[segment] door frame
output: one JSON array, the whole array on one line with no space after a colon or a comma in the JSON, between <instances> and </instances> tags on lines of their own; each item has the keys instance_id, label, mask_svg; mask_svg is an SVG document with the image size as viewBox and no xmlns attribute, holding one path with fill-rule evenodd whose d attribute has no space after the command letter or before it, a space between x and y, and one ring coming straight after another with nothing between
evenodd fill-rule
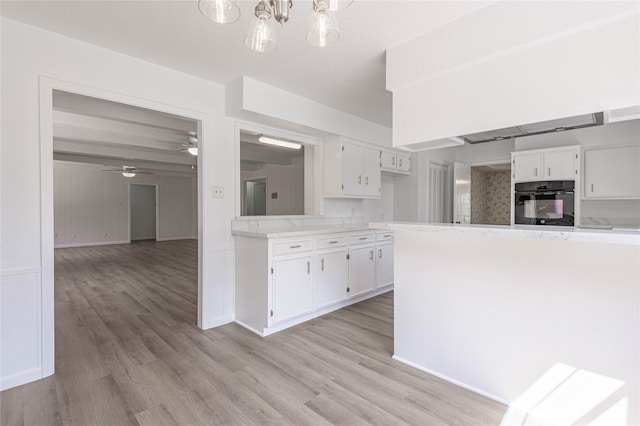
<instances>
[{"instance_id":1,"label":"door frame","mask_svg":"<svg viewBox=\"0 0 640 426\"><path fill-rule=\"evenodd\" d=\"M159 237L159 184L155 183L147 183L127 182L128 202L128 238L127 238L130 244L131 242L131 185L135 185L154 186L155 188L155 241L162 241Z\"/></svg>"},{"instance_id":2,"label":"door frame","mask_svg":"<svg viewBox=\"0 0 640 426\"><path fill-rule=\"evenodd\" d=\"M57 90L125 104L189 118L197 121L197 131L200 136L199 147L197 180L198 204L198 303L197 325L202 328L209 323L205 313L213 310L211 306L212 298L208 296L213 290L210 285L203 285L203 270L206 266L203 261L204 246L207 247L204 217L206 213L204 204L202 163L207 154L205 135L213 119L206 113L192 110L173 105L52 78L39 76L40 193L40 240L41 272L40 317L41 330L39 337L39 356L42 368L42 378L55 374L55 324L54 301L54 202L53 179L53 91Z\"/></svg>"}]
</instances>

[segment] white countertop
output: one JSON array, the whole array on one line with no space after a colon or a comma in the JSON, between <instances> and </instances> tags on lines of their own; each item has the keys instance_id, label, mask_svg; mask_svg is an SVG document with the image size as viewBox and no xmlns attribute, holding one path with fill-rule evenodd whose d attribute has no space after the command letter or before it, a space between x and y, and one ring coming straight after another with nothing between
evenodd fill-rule
<instances>
[{"instance_id":1,"label":"white countertop","mask_svg":"<svg viewBox=\"0 0 640 426\"><path fill-rule=\"evenodd\" d=\"M442 230L479 233L489 235L508 235L529 238L583 241L600 242L622 244L640 245L640 231L628 229L614 229L614 230L550 226L515 225L511 226L491 225L451 224L438 224L407 222L391 222L387 223L378 222L369 224L372 228L398 230L429 231Z\"/></svg>"},{"instance_id":2,"label":"white countertop","mask_svg":"<svg viewBox=\"0 0 640 426\"><path fill-rule=\"evenodd\" d=\"M245 236L259 238L284 238L302 236L309 236L321 234L339 233L341 232L376 231L366 223L361 224L331 225L296 226L273 228L241 229L236 229L232 231L232 235Z\"/></svg>"}]
</instances>

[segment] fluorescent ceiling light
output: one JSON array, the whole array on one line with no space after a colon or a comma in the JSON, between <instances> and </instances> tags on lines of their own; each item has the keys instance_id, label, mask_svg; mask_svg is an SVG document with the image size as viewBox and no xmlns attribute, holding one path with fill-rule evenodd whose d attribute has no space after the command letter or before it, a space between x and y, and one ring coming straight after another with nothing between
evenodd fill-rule
<instances>
[{"instance_id":1,"label":"fluorescent ceiling light","mask_svg":"<svg viewBox=\"0 0 640 426\"><path fill-rule=\"evenodd\" d=\"M263 136L259 136L258 141L265 144L275 145L276 146L292 149L300 149L302 146L302 144L288 141L281 140Z\"/></svg>"},{"instance_id":2,"label":"fluorescent ceiling light","mask_svg":"<svg viewBox=\"0 0 640 426\"><path fill-rule=\"evenodd\" d=\"M198 148L196 147L189 147L187 150L189 154L196 156L198 155Z\"/></svg>"},{"instance_id":3,"label":"fluorescent ceiling light","mask_svg":"<svg viewBox=\"0 0 640 426\"><path fill-rule=\"evenodd\" d=\"M136 176L136 173L134 172L129 171L125 171L121 173L123 174L122 175L127 178L131 178Z\"/></svg>"}]
</instances>

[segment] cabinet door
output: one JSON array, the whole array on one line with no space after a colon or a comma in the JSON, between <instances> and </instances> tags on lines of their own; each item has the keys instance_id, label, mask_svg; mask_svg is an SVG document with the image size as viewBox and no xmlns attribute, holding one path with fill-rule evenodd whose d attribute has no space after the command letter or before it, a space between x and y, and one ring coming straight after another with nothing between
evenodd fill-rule
<instances>
[{"instance_id":1,"label":"cabinet door","mask_svg":"<svg viewBox=\"0 0 640 426\"><path fill-rule=\"evenodd\" d=\"M396 154L394 151L382 150L381 152L380 161L382 170L389 171L396 171Z\"/></svg>"},{"instance_id":2,"label":"cabinet door","mask_svg":"<svg viewBox=\"0 0 640 426\"><path fill-rule=\"evenodd\" d=\"M585 190L584 194L586 198L640 198L640 146L616 147L585 150Z\"/></svg>"},{"instance_id":3,"label":"cabinet door","mask_svg":"<svg viewBox=\"0 0 640 426\"><path fill-rule=\"evenodd\" d=\"M358 146L347 143L343 143L342 164L342 175L343 195L362 195L364 179L362 165L362 148Z\"/></svg>"},{"instance_id":4,"label":"cabinet door","mask_svg":"<svg viewBox=\"0 0 640 426\"><path fill-rule=\"evenodd\" d=\"M379 288L393 283L394 279L394 255L393 244L376 245L376 287Z\"/></svg>"},{"instance_id":5,"label":"cabinet door","mask_svg":"<svg viewBox=\"0 0 640 426\"><path fill-rule=\"evenodd\" d=\"M380 198L381 177L380 156L380 151L376 149L367 148L363 148L363 170L364 174L363 187L363 196Z\"/></svg>"},{"instance_id":6,"label":"cabinet door","mask_svg":"<svg viewBox=\"0 0 640 426\"><path fill-rule=\"evenodd\" d=\"M375 286L375 268L374 245L355 248L350 248L349 251L350 258L349 263L349 295L352 297L373 290Z\"/></svg>"},{"instance_id":7,"label":"cabinet door","mask_svg":"<svg viewBox=\"0 0 640 426\"><path fill-rule=\"evenodd\" d=\"M398 153L397 156L397 170L400 172L409 173L410 171L410 156L411 155Z\"/></svg>"},{"instance_id":8,"label":"cabinet door","mask_svg":"<svg viewBox=\"0 0 640 426\"><path fill-rule=\"evenodd\" d=\"M514 155L514 177L515 181L534 181L542 179L542 157L541 153L521 154L519 153Z\"/></svg>"},{"instance_id":9,"label":"cabinet door","mask_svg":"<svg viewBox=\"0 0 640 426\"><path fill-rule=\"evenodd\" d=\"M311 263L312 259L311 255L302 257L290 259L275 260L273 263L274 272L273 281L273 296L272 315L273 319L272 323L278 323L312 311L313 295L313 289L311 269Z\"/></svg>"},{"instance_id":10,"label":"cabinet door","mask_svg":"<svg viewBox=\"0 0 640 426\"><path fill-rule=\"evenodd\" d=\"M576 178L574 163L576 152L572 149L568 150L565 150L546 152L543 155L544 166L543 175L545 179L552 180L571 180Z\"/></svg>"},{"instance_id":11,"label":"cabinet door","mask_svg":"<svg viewBox=\"0 0 640 426\"><path fill-rule=\"evenodd\" d=\"M346 248L334 252L319 254L317 264L318 271L317 276L317 292L318 308L322 308L334 304L347 298L348 276L348 267L347 252Z\"/></svg>"}]
</instances>

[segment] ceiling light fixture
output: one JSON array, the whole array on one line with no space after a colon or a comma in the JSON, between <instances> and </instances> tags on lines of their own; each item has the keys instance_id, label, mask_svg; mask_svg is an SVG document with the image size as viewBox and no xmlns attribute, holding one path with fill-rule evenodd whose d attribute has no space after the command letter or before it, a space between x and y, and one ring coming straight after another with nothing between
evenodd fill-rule
<instances>
[{"instance_id":1,"label":"ceiling light fixture","mask_svg":"<svg viewBox=\"0 0 640 426\"><path fill-rule=\"evenodd\" d=\"M274 52L277 48L277 31L270 18L283 25L289 20L290 12L293 6L293 0L259 0L254 9L255 18L251 23L247 35L244 40L245 44L254 51L261 53ZM354 0L313 0L311 17L306 35L307 42L313 46L324 47L336 42L339 38L338 22L333 12L347 8ZM231 23L237 21L241 15L238 0L199 0L199 8L202 14L217 23Z\"/></svg>"},{"instance_id":2,"label":"ceiling light fixture","mask_svg":"<svg viewBox=\"0 0 640 426\"><path fill-rule=\"evenodd\" d=\"M302 144L294 142L286 141L264 136L262 135L258 137L258 141L262 143L282 147L292 149L300 149L302 146Z\"/></svg>"},{"instance_id":3,"label":"ceiling light fixture","mask_svg":"<svg viewBox=\"0 0 640 426\"><path fill-rule=\"evenodd\" d=\"M187 152L192 155L195 156L199 155L198 154L198 148L194 146L187 148Z\"/></svg>"}]
</instances>

